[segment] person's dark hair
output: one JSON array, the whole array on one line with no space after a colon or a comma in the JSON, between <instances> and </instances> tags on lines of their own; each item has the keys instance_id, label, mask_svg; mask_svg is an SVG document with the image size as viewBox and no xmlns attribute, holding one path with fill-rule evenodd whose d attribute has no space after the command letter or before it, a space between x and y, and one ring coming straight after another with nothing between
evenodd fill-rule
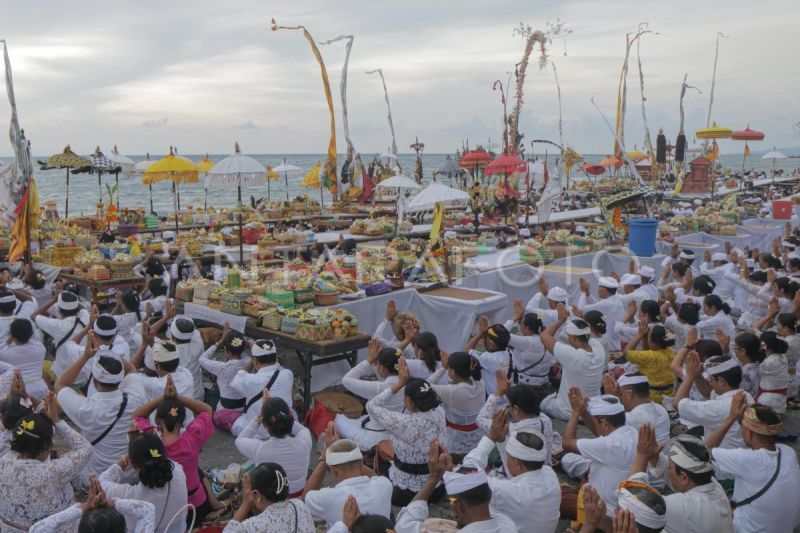
<instances>
[{"instance_id":1,"label":"person's dark hair","mask_svg":"<svg viewBox=\"0 0 800 533\"><path fill-rule=\"evenodd\" d=\"M742 348L749 359L757 363L762 362L766 356L762 348L760 339L754 333L745 332L736 336L734 340L735 346Z\"/></svg>"},{"instance_id":2,"label":"person's dark hair","mask_svg":"<svg viewBox=\"0 0 800 533\"><path fill-rule=\"evenodd\" d=\"M422 412L426 412L434 409L441 404L441 400L436 392L425 379L414 378L410 378L407 383L404 390L405 396L409 398L417 411Z\"/></svg>"},{"instance_id":3,"label":"person's dark hair","mask_svg":"<svg viewBox=\"0 0 800 533\"><path fill-rule=\"evenodd\" d=\"M796 257L792 257L794 258L789 259L788 266L793 269L800 269L800 258Z\"/></svg>"},{"instance_id":4,"label":"person's dark hair","mask_svg":"<svg viewBox=\"0 0 800 533\"><path fill-rule=\"evenodd\" d=\"M478 360L470 354L463 352L455 352L448 357L448 366L458 376L464 379L480 380L481 378L482 368Z\"/></svg>"},{"instance_id":5,"label":"person's dark hair","mask_svg":"<svg viewBox=\"0 0 800 533\"><path fill-rule=\"evenodd\" d=\"M678 311L678 318L685 323L694 326L699 322L700 316L700 305L689 301L682 303Z\"/></svg>"},{"instance_id":6,"label":"person's dark hair","mask_svg":"<svg viewBox=\"0 0 800 533\"><path fill-rule=\"evenodd\" d=\"M127 529L126 520L123 514L112 507L98 507L83 512L78 526L77 533L126 533Z\"/></svg>"},{"instance_id":7,"label":"person's dark hair","mask_svg":"<svg viewBox=\"0 0 800 533\"><path fill-rule=\"evenodd\" d=\"M117 375L123 372L123 366L122 362L114 357L106 356L100 356L97 360L99 365L108 372L112 374ZM117 389L120 384L109 384L101 382L103 386L112 389Z\"/></svg>"},{"instance_id":8,"label":"person's dark hair","mask_svg":"<svg viewBox=\"0 0 800 533\"><path fill-rule=\"evenodd\" d=\"M649 340L651 346L654 346L659 349L665 349L675 345L675 339L668 336L666 328L660 325L655 325L650 329Z\"/></svg>"},{"instance_id":9,"label":"person's dark hair","mask_svg":"<svg viewBox=\"0 0 800 533\"><path fill-rule=\"evenodd\" d=\"M763 254L760 256L762 261L766 264L768 268L771 268L777 270L782 270L782 264L780 260L776 257L770 254Z\"/></svg>"},{"instance_id":10,"label":"person's dark hair","mask_svg":"<svg viewBox=\"0 0 800 533\"><path fill-rule=\"evenodd\" d=\"M760 335L760 341L770 352L780 354L785 354L789 347L787 342L779 337L777 333L773 331L766 331Z\"/></svg>"},{"instance_id":11,"label":"person's dark hair","mask_svg":"<svg viewBox=\"0 0 800 533\"><path fill-rule=\"evenodd\" d=\"M175 321L176 328L182 333L186 334L194 332L195 328L194 322L192 320L185 318L176 318ZM191 342L191 339L184 340L173 338L172 340L177 344L185 344Z\"/></svg>"},{"instance_id":12,"label":"person's dark hair","mask_svg":"<svg viewBox=\"0 0 800 533\"><path fill-rule=\"evenodd\" d=\"M262 494L266 500L273 503L277 503L286 500L289 494L288 479L284 469L280 464L269 462L265 462L260 464L251 470L249 474L252 488Z\"/></svg>"},{"instance_id":13,"label":"person's dark hair","mask_svg":"<svg viewBox=\"0 0 800 533\"><path fill-rule=\"evenodd\" d=\"M11 323L9 327L9 333L12 338L21 343L27 343L33 335L33 326L30 320L26 318L16 318Z\"/></svg>"},{"instance_id":14,"label":"person's dark hair","mask_svg":"<svg viewBox=\"0 0 800 533\"><path fill-rule=\"evenodd\" d=\"M692 283L692 288L697 291L702 295L711 295L716 287L716 283L713 279L706 275L701 275L694 279Z\"/></svg>"},{"instance_id":15,"label":"person's dark hair","mask_svg":"<svg viewBox=\"0 0 800 533\"><path fill-rule=\"evenodd\" d=\"M648 397L650 390L650 386L648 382L644 382L628 385L623 386L624 390L629 390L638 397ZM625 374L628 376L642 376L641 372L633 372Z\"/></svg>"},{"instance_id":16,"label":"person's dark hair","mask_svg":"<svg viewBox=\"0 0 800 533\"><path fill-rule=\"evenodd\" d=\"M152 489L164 487L173 479L173 462L168 458L161 440L153 433L138 433L129 440L129 457L132 464L138 468L139 479L144 486Z\"/></svg>"},{"instance_id":17,"label":"person's dark hair","mask_svg":"<svg viewBox=\"0 0 800 533\"><path fill-rule=\"evenodd\" d=\"M580 329L584 329L590 326L586 321L579 319L572 319L573 324ZM586 343L590 340L588 335L577 335L579 336L574 336L579 342Z\"/></svg>"},{"instance_id":18,"label":"person's dark hair","mask_svg":"<svg viewBox=\"0 0 800 533\"><path fill-rule=\"evenodd\" d=\"M39 290L45 287L46 283L46 278L40 270L36 269L31 269L25 281L25 283L35 290Z\"/></svg>"},{"instance_id":19,"label":"person's dark hair","mask_svg":"<svg viewBox=\"0 0 800 533\"><path fill-rule=\"evenodd\" d=\"M681 261L678 261L671 264L671 270L675 272L678 276L683 277L686 273L690 266L686 263Z\"/></svg>"},{"instance_id":20,"label":"person's dark hair","mask_svg":"<svg viewBox=\"0 0 800 533\"><path fill-rule=\"evenodd\" d=\"M79 301L78 296L72 292L62 291L61 294L61 300L66 303L77 302ZM76 309L72 309L68 310L59 307L60 314L64 317L76 316L81 309L79 305Z\"/></svg>"},{"instance_id":21,"label":"person's dark hair","mask_svg":"<svg viewBox=\"0 0 800 533\"><path fill-rule=\"evenodd\" d=\"M617 293L618 289L619 288L601 287L604 289L611 295L615 295Z\"/></svg>"},{"instance_id":22,"label":"person's dark hair","mask_svg":"<svg viewBox=\"0 0 800 533\"><path fill-rule=\"evenodd\" d=\"M710 462L710 456L706 447L700 443L696 443L688 440L681 440L680 443L692 456L703 462ZM684 469L673 463L676 471L680 474L684 474L697 486L705 485L711 482L713 478L713 471L698 473L694 473Z\"/></svg>"},{"instance_id":23,"label":"person's dark hair","mask_svg":"<svg viewBox=\"0 0 800 533\"><path fill-rule=\"evenodd\" d=\"M721 356L723 352L722 348L718 341L711 339L700 339L695 345L694 349L698 354L701 360L704 361L711 357L717 356Z\"/></svg>"},{"instance_id":24,"label":"person's dark hair","mask_svg":"<svg viewBox=\"0 0 800 533\"><path fill-rule=\"evenodd\" d=\"M163 280L159 278L154 278L149 281L148 285L148 289L152 296L155 297L166 295L167 291L167 287L165 285Z\"/></svg>"},{"instance_id":25,"label":"person's dark hair","mask_svg":"<svg viewBox=\"0 0 800 533\"><path fill-rule=\"evenodd\" d=\"M35 413L30 415L19 418L14 428L10 445L10 449L15 452L26 458L35 458L51 448L54 431L54 424L46 417L40 413Z\"/></svg>"},{"instance_id":26,"label":"person's dark hair","mask_svg":"<svg viewBox=\"0 0 800 533\"><path fill-rule=\"evenodd\" d=\"M493 324L488 329L484 337L485 341L490 340L494 345L497 351L501 351L506 349L510 341L510 334L503 324Z\"/></svg>"},{"instance_id":27,"label":"person's dark hair","mask_svg":"<svg viewBox=\"0 0 800 533\"><path fill-rule=\"evenodd\" d=\"M779 289L784 292L786 298L793 299L800 285L796 282L787 277L781 277L775 281L775 286Z\"/></svg>"},{"instance_id":28,"label":"person's dark hair","mask_svg":"<svg viewBox=\"0 0 800 533\"><path fill-rule=\"evenodd\" d=\"M723 379L731 388L736 389L740 386L742 379L742 371L741 367L737 366L711 376L718 379ZM716 356L708 359L706 362L709 366L722 364L730 360L730 357L726 356Z\"/></svg>"},{"instance_id":29,"label":"person's dark hair","mask_svg":"<svg viewBox=\"0 0 800 533\"><path fill-rule=\"evenodd\" d=\"M243 353L247 346L246 340L243 335L237 332L231 331L224 340L224 346L226 351L234 355L239 356ZM240 342L234 342L236 338Z\"/></svg>"},{"instance_id":30,"label":"person's dark hair","mask_svg":"<svg viewBox=\"0 0 800 533\"><path fill-rule=\"evenodd\" d=\"M167 373L172 373L176 371L179 366L180 360L178 358L173 360L160 362L155 362L155 364L162 370Z\"/></svg>"},{"instance_id":31,"label":"person's dark hair","mask_svg":"<svg viewBox=\"0 0 800 533\"><path fill-rule=\"evenodd\" d=\"M540 437L533 433L527 432L523 429L520 429L515 435L516 439L524 446L537 450L542 450L545 444ZM530 461L517 459L527 471L536 471L541 469L544 463L539 461Z\"/></svg>"},{"instance_id":32,"label":"person's dark hair","mask_svg":"<svg viewBox=\"0 0 800 533\"><path fill-rule=\"evenodd\" d=\"M770 425L780 424L782 421L779 415L774 410L772 407L762 404L756 403L749 406L754 409L756 416L760 422ZM777 436L758 435L763 439L775 441Z\"/></svg>"},{"instance_id":33,"label":"person's dark hair","mask_svg":"<svg viewBox=\"0 0 800 533\"><path fill-rule=\"evenodd\" d=\"M695 259L694 253L692 250L688 249L682 249L681 252L687 255L693 256L690 259L682 258L688 265L692 265Z\"/></svg>"},{"instance_id":34,"label":"person's dark hair","mask_svg":"<svg viewBox=\"0 0 800 533\"><path fill-rule=\"evenodd\" d=\"M152 329L155 325L159 323L163 317L163 312L159 311L152 313L147 321L149 326L151 327L151 331L155 334L159 334L163 333L166 326L165 323L160 326L158 330Z\"/></svg>"},{"instance_id":35,"label":"person's dark hair","mask_svg":"<svg viewBox=\"0 0 800 533\"><path fill-rule=\"evenodd\" d=\"M116 319L112 316L107 314L103 314L98 316L95 322L98 328L105 330L112 330L117 328L117 323ZM109 342L113 339L115 335L105 336L97 335L98 339Z\"/></svg>"},{"instance_id":36,"label":"person's dark hair","mask_svg":"<svg viewBox=\"0 0 800 533\"><path fill-rule=\"evenodd\" d=\"M16 427L17 422L22 418L29 416L33 414L32 408L23 404L25 399L18 395L9 395L4 401L0 402L0 417L2 417L2 423L6 430L11 430Z\"/></svg>"},{"instance_id":37,"label":"person's dark hair","mask_svg":"<svg viewBox=\"0 0 800 533\"><path fill-rule=\"evenodd\" d=\"M538 314L534 313L526 313L523 318L522 324L535 335L540 334L545 328L542 320Z\"/></svg>"},{"instance_id":38,"label":"person's dark hair","mask_svg":"<svg viewBox=\"0 0 800 533\"><path fill-rule=\"evenodd\" d=\"M263 402L261 412L262 421L271 436L277 438L282 438L291 434L293 426L295 420L287 403L283 399L276 397L270 397L267 401Z\"/></svg>"},{"instance_id":39,"label":"person's dark hair","mask_svg":"<svg viewBox=\"0 0 800 533\"><path fill-rule=\"evenodd\" d=\"M141 321L142 317L141 318L140 306L141 302L139 296L135 291L130 290L126 291L122 294L122 302L124 307L127 312L131 312L136 313L137 321Z\"/></svg>"},{"instance_id":40,"label":"person's dark hair","mask_svg":"<svg viewBox=\"0 0 800 533\"><path fill-rule=\"evenodd\" d=\"M352 254L356 251L357 243L355 239L349 238L344 240L344 245L342 251L344 255L348 255Z\"/></svg>"},{"instance_id":41,"label":"person's dark hair","mask_svg":"<svg viewBox=\"0 0 800 533\"><path fill-rule=\"evenodd\" d=\"M17 305L16 300L5 303L0 303L0 312L4 315L9 315L13 314L15 310ZM0 298L10 297L15 295L11 291L3 288L0 292Z\"/></svg>"},{"instance_id":42,"label":"person's dark hair","mask_svg":"<svg viewBox=\"0 0 800 533\"><path fill-rule=\"evenodd\" d=\"M414 341L416 346L422 353L422 359L429 371L434 372L436 369L437 364L440 360L441 353L438 344L438 338L431 332L426 331L419 334Z\"/></svg>"},{"instance_id":43,"label":"person's dark hair","mask_svg":"<svg viewBox=\"0 0 800 533\"><path fill-rule=\"evenodd\" d=\"M162 421L167 430L171 432L176 428L182 426L186 416L186 407L178 398L167 398L160 403L156 411L155 418Z\"/></svg>"},{"instance_id":44,"label":"person's dark hair","mask_svg":"<svg viewBox=\"0 0 800 533\"><path fill-rule=\"evenodd\" d=\"M486 483L456 495L457 498L467 506L475 506L488 503L491 501L492 493L490 486Z\"/></svg>"},{"instance_id":45,"label":"person's dark hair","mask_svg":"<svg viewBox=\"0 0 800 533\"><path fill-rule=\"evenodd\" d=\"M797 331L797 316L793 313L780 313L777 318L777 322L781 325L790 329L795 332Z\"/></svg>"},{"instance_id":46,"label":"person's dark hair","mask_svg":"<svg viewBox=\"0 0 800 533\"><path fill-rule=\"evenodd\" d=\"M723 302L721 298L718 295L712 294L704 298L704 304L709 307L723 312L724 314L729 315L731 311L730 307L727 303Z\"/></svg>"},{"instance_id":47,"label":"person's dark hair","mask_svg":"<svg viewBox=\"0 0 800 533\"><path fill-rule=\"evenodd\" d=\"M755 271L749 276L749 280L754 283L766 283L768 279L765 271Z\"/></svg>"},{"instance_id":48,"label":"person's dark hair","mask_svg":"<svg viewBox=\"0 0 800 533\"><path fill-rule=\"evenodd\" d=\"M402 355L398 349L386 347L379 352L378 359L378 363L388 371L389 373L394 375L398 373L399 365L399 360Z\"/></svg>"},{"instance_id":49,"label":"person's dark hair","mask_svg":"<svg viewBox=\"0 0 800 533\"><path fill-rule=\"evenodd\" d=\"M154 276L161 276L165 273L166 269L162 263L158 258L154 257L150 257L145 265L145 271L146 275L153 277Z\"/></svg>"},{"instance_id":50,"label":"person's dark hair","mask_svg":"<svg viewBox=\"0 0 800 533\"><path fill-rule=\"evenodd\" d=\"M349 533L385 533L388 531L393 530L394 525L390 519L381 515L367 514L362 514L354 523Z\"/></svg>"},{"instance_id":51,"label":"person's dark hair","mask_svg":"<svg viewBox=\"0 0 800 533\"><path fill-rule=\"evenodd\" d=\"M507 393L506 397L510 405L518 407L526 416L535 417L540 415L540 395L533 386L525 384L519 384L511 387Z\"/></svg>"},{"instance_id":52,"label":"person's dark hair","mask_svg":"<svg viewBox=\"0 0 800 533\"><path fill-rule=\"evenodd\" d=\"M585 313L583 317L584 321L588 324L590 328L601 335L604 335L607 331L607 325L602 313L596 310L592 310Z\"/></svg>"},{"instance_id":53,"label":"person's dark hair","mask_svg":"<svg viewBox=\"0 0 800 533\"><path fill-rule=\"evenodd\" d=\"M640 306L640 312L648 317L648 322L661 322L661 311L658 302L651 300L643 300Z\"/></svg>"}]
</instances>

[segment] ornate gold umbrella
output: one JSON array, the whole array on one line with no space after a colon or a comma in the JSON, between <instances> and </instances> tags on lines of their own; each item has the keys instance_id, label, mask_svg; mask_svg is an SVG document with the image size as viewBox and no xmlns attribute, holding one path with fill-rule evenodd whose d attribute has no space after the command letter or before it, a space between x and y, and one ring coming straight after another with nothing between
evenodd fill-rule
<instances>
[{"instance_id":1,"label":"ornate gold umbrella","mask_svg":"<svg viewBox=\"0 0 800 533\"><path fill-rule=\"evenodd\" d=\"M64 218L68 220L69 198L69 188L70 174L72 169L92 167L92 163L87 159L72 152L69 144L64 149L62 153L54 155L48 158L45 164L50 167L62 168L66 168L66 182L65 213Z\"/></svg>"}]
</instances>

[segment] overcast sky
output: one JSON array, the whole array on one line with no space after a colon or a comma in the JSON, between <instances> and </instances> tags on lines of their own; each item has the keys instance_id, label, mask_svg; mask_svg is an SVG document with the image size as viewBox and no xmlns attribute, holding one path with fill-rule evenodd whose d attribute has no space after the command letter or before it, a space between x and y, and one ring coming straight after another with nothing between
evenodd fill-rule
<instances>
[{"instance_id":1,"label":"overcast sky","mask_svg":"<svg viewBox=\"0 0 800 533\"><path fill-rule=\"evenodd\" d=\"M418 134L429 152L453 152L468 138L471 144L499 139L502 130L500 96L491 90L494 79L506 80L523 52L523 42L511 32L522 21L538 29L559 18L573 31L565 43L556 40L550 50L562 84L564 139L582 153L610 152L613 139L590 101L591 96L613 121L617 83L624 54L625 34L646 21L659 35L645 35L641 41L648 119L653 137L662 126L670 139L677 135L679 94L684 72L704 93L689 92L686 98L687 132L705 125L717 31L730 35L721 41L713 118L721 125L737 129L748 126L767 132L766 141L753 144L753 150L800 144L792 124L800 122L799 3L785 0L739 1L504 0L470 1L370 0L258 1L252 0L88 1L38 0L7 5L0 23L0 37L8 40L21 122L39 155L59 152L67 142L80 154L117 144L123 154L164 153L172 143L183 153L228 153L237 139L246 153L323 153L327 147L328 119L318 67L301 32L268 31L271 16L284 25L304 24L318 41L348 33L356 36L350 60L348 96L351 134L359 152L385 151L391 142L379 77L365 75L366 69L383 68L389 90L399 151L405 152ZM533 60L529 69L520 128L528 138L558 139L558 103L552 68L540 71ZM339 86L345 43L321 47L330 74L336 108L339 152L344 152ZM629 80L626 144L641 144L642 130L638 78L634 54ZM5 98L0 97L0 124L6 123L10 112ZM740 151L740 144L725 140L722 152ZM0 155L10 154L8 142L0 142Z\"/></svg>"}]
</instances>

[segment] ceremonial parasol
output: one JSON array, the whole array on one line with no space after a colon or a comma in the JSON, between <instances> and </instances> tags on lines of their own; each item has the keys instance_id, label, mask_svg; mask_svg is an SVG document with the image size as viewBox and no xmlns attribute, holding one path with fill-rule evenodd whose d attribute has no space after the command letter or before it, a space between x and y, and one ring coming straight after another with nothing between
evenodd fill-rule
<instances>
[{"instance_id":1,"label":"ceremonial parasol","mask_svg":"<svg viewBox=\"0 0 800 533\"><path fill-rule=\"evenodd\" d=\"M235 142L235 153L215 164L207 173L205 182L206 187L221 188L232 186L235 182L237 187L239 234L239 253L240 261L243 261L242 220L242 199L241 192L242 186L249 187L255 187L263 184L266 179L267 171L263 165L251 157L241 154L239 143Z\"/></svg>"},{"instance_id":2,"label":"ceremonial parasol","mask_svg":"<svg viewBox=\"0 0 800 533\"><path fill-rule=\"evenodd\" d=\"M286 189L286 197L287 203L289 200L288 172L298 171L300 168L294 165L286 163L286 159L284 157L283 163L277 167L276 166L273 170L277 172L282 172L284 173Z\"/></svg>"},{"instance_id":3,"label":"ceremonial parasol","mask_svg":"<svg viewBox=\"0 0 800 533\"><path fill-rule=\"evenodd\" d=\"M71 169L86 168L91 166L91 161L73 152L68 144L64 149L62 153L49 157L45 163L47 166L66 169L66 184L65 207L65 219L68 219L69 209L69 191L70 173Z\"/></svg>"},{"instance_id":4,"label":"ceremonial parasol","mask_svg":"<svg viewBox=\"0 0 800 533\"><path fill-rule=\"evenodd\" d=\"M411 201L408 206L408 211L422 211L432 209L437 202L442 202L447 206L465 207L470 199L469 193L456 189L447 186L438 182L431 182L428 186L421 190Z\"/></svg>"},{"instance_id":5,"label":"ceremonial parasol","mask_svg":"<svg viewBox=\"0 0 800 533\"><path fill-rule=\"evenodd\" d=\"M198 177L199 175L199 168L195 162L187 157L178 154L178 148L174 146L174 154L176 158L182 159L188 162L196 168L198 168ZM181 206L181 201L179 185L181 184L176 184L175 186L177 198L177 202L178 212L180 212ZM199 182L199 176L198 179Z\"/></svg>"},{"instance_id":6,"label":"ceremonial parasol","mask_svg":"<svg viewBox=\"0 0 800 533\"><path fill-rule=\"evenodd\" d=\"M750 151L748 143L751 141L762 141L765 137L764 132L753 130L748 125L746 129L742 130L733 131L731 135L731 139L736 140L741 140L745 141L745 145L743 153L742 168L742 173L743 175L746 161L746 157L750 154Z\"/></svg>"},{"instance_id":7,"label":"ceremonial parasol","mask_svg":"<svg viewBox=\"0 0 800 533\"><path fill-rule=\"evenodd\" d=\"M630 159L634 161L639 161L648 157L649 156L645 153L637 150L636 151L632 151L627 154Z\"/></svg>"},{"instance_id":8,"label":"ceremonial parasol","mask_svg":"<svg viewBox=\"0 0 800 533\"><path fill-rule=\"evenodd\" d=\"M787 156L773 147L773 150L768 152L762 156L762 160L771 160L773 168L772 169L772 176L774 182L775 172L775 168L777 160L786 159Z\"/></svg>"},{"instance_id":9,"label":"ceremonial parasol","mask_svg":"<svg viewBox=\"0 0 800 533\"><path fill-rule=\"evenodd\" d=\"M486 166L494 158L488 153L481 149L477 149L468 152L463 155L459 163L462 168L474 169L473 179L479 179L479 169Z\"/></svg>"},{"instance_id":10,"label":"ceremonial parasol","mask_svg":"<svg viewBox=\"0 0 800 533\"><path fill-rule=\"evenodd\" d=\"M512 154L503 153L486 166L484 173L490 175L501 173L507 175L516 172L525 170L525 162L517 156Z\"/></svg>"},{"instance_id":11,"label":"ceremonial parasol","mask_svg":"<svg viewBox=\"0 0 800 533\"><path fill-rule=\"evenodd\" d=\"M214 167L214 162L209 159L209 155L207 153L204 158L196 164L199 173L207 175L210 170ZM204 188L204 212L207 212L207 203L208 189L207 184Z\"/></svg>"},{"instance_id":12,"label":"ceremonial parasol","mask_svg":"<svg viewBox=\"0 0 800 533\"><path fill-rule=\"evenodd\" d=\"M268 200L271 200L271 190L270 183L271 181L279 179L279 174L269 165L267 165L267 176L268 196Z\"/></svg>"},{"instance_id":13,"label":"ceremonial parasol","mask_svg":"<svg viewBox=\"0 0 800 533\"><path fill-rule=\"evenodd\" d=\"M397 174L397 175L382 181L375 187L379 189L397 190L396 208L397 220L395 231L396 235L402 220L402 212L400 204L403 199L404 191L419 190L420 186L412 179L402 174Z\"/></svg>"},{"instance_id":14,"label":"ceremonial parasol","mask_svg":"<svg viewBox=\"0 0 800 533\"><path fill-rule=\"evenodd\" d=\"M154 163L150 158L149 153L146 153L145 159L135 164L133 169L133 173L137 175L141 175ZM154 212L153 205L152 184L149 184L150 202L150 211L151 215Z\"/></svg>"},{"instance_id":15,"label":"ceremonial parasol","mask_svg":"<svg viewBox=\"0 0 800 533\"><path fill-rule=\"evenodd\" d=\"M170 180L172 184L173 199L175 214L175 221L176 237L179 230L179 210L177 200L177 183L195 183L199 182L199 174L197 168L194 163L185 158L176 156L171 145L169 154L162 159L151 165L144 173L142 183L149 185L165 180Z\"/></svg>"},{"instance_id":16,"label":"ceremonial parasol","mask_svg":"<svg viewBox=\"0 0 800 533\"><path fill-rule=\"evenodd\" d=\"M732 130L728 128L718 127L715 121L712 126L707 128L703 128L696 131L696 138L703 139L722 139L731 138Z\"/></svg>"},{"instance_id":17,"label":"ceremonial parasol","mask_svg":"<svg viewBox=\"0 0 800 533\"><path fill-rule=\"evenodd\" d=\"M125 156L120 154L116 145L115 144L112 150L108 155L107 158L116 164L117 168L114 170L115 176L115 181L118 188L119 185L119 174L128 175L132 172L136 162ZM117 208L119 208L119 194L117 197L118 203Z\"/></svg>"},{"instance_id":18,"label":"ceremonial parasol","mask_svg":"<svg viewBox=\"0 0 800 533\"><path fill-rule=\"evenodd\" d=\"M452 179L453 175L458 175L460 169L458 165L449 154L446 157L444 162L440 168L436 172L434 176L437 174L443 174L447 175L450 180L452 185Z\"/></svg>"},{"instance_id":19,"label":"ceremonial parasol","mask_svg":"<svg viewBox=\"0 0 800 533\"><path fill-rule=\"evenodd\" d=\"M399 159L397 158L399 157L395 154L388 152L381 154L380 157L383 158L395 160Z\"/></svg>"},{"instance_id":20,"label":"ceremonial parasol","mask_svg":"<svg viewBox=\"0 0 800 533\"><path fill-rule=\"evenodd\" d=\"M101 177L103 172L112 173L110 172L115 172L119 165L105 156L100 149L97 145L95 152L87 158L91 161L92 172L97 172L99 193L102 200L102 186Z\"/></svg>"},{"instance_id":21,"label":"ceremonial parasol","mask_svg":"<svg viewBox=\"0 0 800 533\"><path fill-rule=\"evenodd\" d=\"M619 159L611 155L609 155L596 164L604 167L613 167L617 168L621 167L622 163Z\"/></svg>"}]
</instances>

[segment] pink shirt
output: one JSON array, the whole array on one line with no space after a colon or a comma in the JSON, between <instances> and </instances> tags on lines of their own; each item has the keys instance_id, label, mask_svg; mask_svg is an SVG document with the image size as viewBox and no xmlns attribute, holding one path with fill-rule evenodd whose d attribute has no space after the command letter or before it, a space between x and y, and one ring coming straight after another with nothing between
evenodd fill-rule
<instances>
[{"instance_id":1,"label":"pink shirt","mask_svg":"<svg viewBox=\"0 0 800 533\"><path fill-rule=\"evenodd\" d=\"M199 455L201 448L213 435L215 431L211 416L204 412L194 418L188 425L177 440L169 444L164 443L164 447L168 457L182 466L185 474L189 503L199 508L207 499L199 477Z\"/></svg>"}]
</instances>

